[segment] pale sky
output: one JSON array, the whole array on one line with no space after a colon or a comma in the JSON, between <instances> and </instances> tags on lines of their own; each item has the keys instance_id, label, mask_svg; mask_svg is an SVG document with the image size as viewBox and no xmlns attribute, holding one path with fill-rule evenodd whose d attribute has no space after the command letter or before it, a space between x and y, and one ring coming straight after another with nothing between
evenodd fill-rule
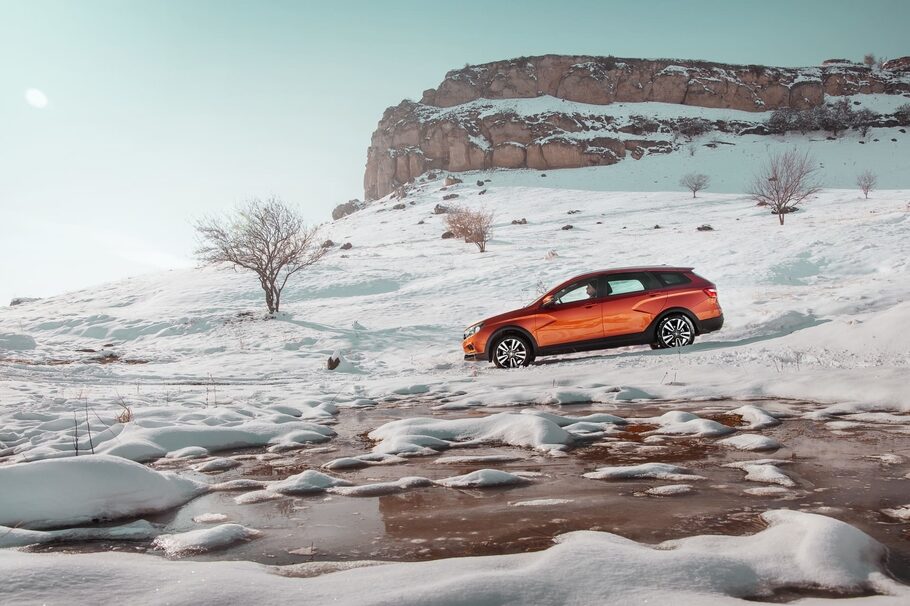
<instances>
[{"instance_id":1,"label":"pale sky","mask_svg":"<svg viewBox=\"0 0 910 606\"><path fill-rule=\"evenodd\" d=\"M547 53L683 58L789 66L815 65L832 56L860 60L866 51L889 57L910 55L905 29L910 20L910 2L897 0L863 1L595 1L323 2L285 1L0 0L0 306L14 296L47 296L142 272L192 264L193 234L190 222L202 214L225 210L248 197L276 194L300 206L310 222L325 222L336 204L362 195L362 178L369 138L385 108L437 85L448 70L472 63Z\"/></svg>"}]
</instances>

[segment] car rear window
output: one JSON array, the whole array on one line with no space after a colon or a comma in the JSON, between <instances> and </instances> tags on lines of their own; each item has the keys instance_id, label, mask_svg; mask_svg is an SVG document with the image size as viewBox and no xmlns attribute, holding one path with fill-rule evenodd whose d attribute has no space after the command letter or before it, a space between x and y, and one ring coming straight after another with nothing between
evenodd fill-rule
<instances>
[{"instance_id":1,"label":"car rear window","mask_svg":"<svg viewBox=\"0 0 910 606\"><path fill-rule=\"evenodd\" d=\"M670 286L691 283L691 280L684 274L676 272L661 272L656 274L660 281L665 285Z\"/></svg>"}]
</instances>

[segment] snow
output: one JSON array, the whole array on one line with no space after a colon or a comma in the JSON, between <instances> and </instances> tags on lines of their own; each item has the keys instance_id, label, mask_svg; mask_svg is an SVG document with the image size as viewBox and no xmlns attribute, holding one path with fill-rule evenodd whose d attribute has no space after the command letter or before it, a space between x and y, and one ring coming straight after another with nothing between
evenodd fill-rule
<instances>
[{"instance_id":1,"label":"snow","mask_svg":"<svg viewBox=\"0 0 910 606\"><path fill-rule=\"evenodd\" d=\"M153 538L159 534L157 528L145 520L139 520L126 524L112 527L88 528L76 528L57 530L29 530L21 528L11 528L4 526L0 526L0 548L20 547L45 543L102 540L140 540Z\"/></svg>"},{"instance_id":2,"label":"snow","mask_svg":"<svg viewBox=\"0 0 910 606\"><path fill-rule=\"evenodd\" d=\"M881 510L886 516L904 522L910 522L910 504L909 504L899 508L887 508Z\"/></svg>"},{"instance_id":3,"label":"snow","mask_svg":"<svg viewBox=\"0 0 910 606\"><path fill-rule=\"evenodd\" d=\"M168 510L183 504L208 490L204 484L166 472L158 472L120 457L96 455L47 460L0 467L0 525L32 529L51 528L143 515Z\"/></svg>"},{"instance_id":4,"label":"snow","mask_svg":"<svg viewBox=\"0 0 910 606\"><path fill-rule=\"evenodd\" d=\"M367 497L380 496L402 492L415 488L428 486L432 485L432 481L424 477L412 476L406 476L394 481L359 485L355 486L339 486L327 488L327 492L343 496L356 497Z\"/></svg>"},{"instance_id":5,"label":"snow","mask_svg":"<svg viewBox=\"0 0 910 606\"><path fill-rule=\"evenodd\" d=\"M219 513L207 512L193 517L193 522L203 524L223 522L229 519L227 515Z\"/></svg>"},{"instance_id":6,"label":"snow","mask_svg":"<svg viewBox=\"0 0 910 606\"><path fill-rule=\"evenodd\" d=\"M466 474L437 480L436 483L451 488L483 488L505 486L522 484L526 484L529 480L521 476L500 470L488 469L482 469Z\"/></svg>"},{"instance_id":7,"label":"snow","mask_svg":"<svg viewBox=\"0 0 910 606\"><path fill-rule=\"evenodd\" d=\"M693 491L692 485L686 484L674 484L672 485L667 485L649 488L645 493L652 496L674 496L687 494Z\"/></svg>"},{"instance_id":8,"label":"snow","mask_svg":"<svg viewBox=\"0 0 910 606\"><path fill-rule=\"evenodd\" d=\"M585 473L584 477L589 479L604 480L650 479L670 480L675 481L700 480L705 478L692 473L688 468L664 463L645 463L631 466L612 466L600 467L596 471Z\"/></svg>"},{"instance_id":9,"label":"snow","mask_svg":"<svg viewBox=\"0 0 910 606\"><path fill-rule=\"evenodd\" d=\"M656 418L640 419L645 423L657 423L660 427L652 433L663 435L678 435L712 437L733 433L733 429L715 421L707 419L703 419L692 413L680 411L670 411Z\"/></svg>"},{"instance_id":10,"label":"snow","mask_svg":"<svg viewBox=\"0 0 910 606\"><path fill-rule=\"evenodd\" d=\"M746 451L760 451L775 450L782 447L781 443L775 439L767 436L752 434L741 434L718 440L719 444Z\"/></svg>"},{"instance_id":11,"label":"snow","mask_svg":"<svg viewBox=\"0 0 910 606\"><path fill-rule=\"evenodd\" d=\"M213 472L223 472L232 469L241 465L241 462L228 458L221 457L209 460L199 464L193 468L195 471L208 473Z\"/></svg>"},{"instance_id":12,"label":"snow","mask_svg":"<svg viewBox=\"0 0 910 606\"><path fill-rule=\"evenodd\" d=\"M214 527L194 530L180 533L159 535L154 542L154 547L163 550L168 557L178 557L186 555L202 553L227 547L236 543L252 539L260 535L259 531L245 527L239 524L221 524Z\"/></svg>"},{"instance_id":13,"label":"snow","mask_svg":"<svg viewBox=\"0 0 910 606\"><path fill-rule=\"evenodd\" d=\"M540 552L390 564L358 563L348 566L324 565L324 574L302 571L307 578L293 578L295 567L280 568L233 561L181 563L139 554L115 553L69 555L0 551L0 575L22 603L50 603L65 595L70 603L98 602L98 578L118 580L105 586L104 600L113 603L185 603L202 604L287 602L288 596L302 596L307 602L365 606L383 604L442 606L446 604L519 603L547 606L599 603L673 603L682 606L729 604L735 598L768 596L777 588L810 586L833 592L873 590L887 595L855 598L850 603L894 606L907 602L910 591L888 578L881 567L886 549L859 530L830 517L782 509L761 514L769 527L751 536L699 536L649 545L604 532L582 531L561 535L553 547ZM831 603L805 598L802 604Z\"/></svg>"},{"instance_id":14,"label":"snow","mask_svg":"<svg viewBox=\"0 0 910 606\"><path fill-rule=\"evenodd\" d=\"M549 498L547 499L536 499L512 502L509 505L517 507L548 507L566 504L574 502L572 499Z\"/></svg>"},{"instance_id":15,"label":"snow","mask_svg":"<svg viewBox=\"0 0 910 606\"><path fill-rule=\"evenodd\" d=\"M775 484L785 487L795 487L796 483L778 467L773 462L757 461L750 461L725 464L724 466L741 469L746 472L745 479L747 481Z\"/></svg>"}]
</instances>

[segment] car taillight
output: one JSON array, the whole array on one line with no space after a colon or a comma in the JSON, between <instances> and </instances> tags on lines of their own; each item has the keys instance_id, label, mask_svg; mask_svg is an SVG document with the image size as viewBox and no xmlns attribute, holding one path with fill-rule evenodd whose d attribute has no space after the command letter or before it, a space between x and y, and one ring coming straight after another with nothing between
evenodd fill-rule
<instances>
[{"instance_id":1,"label":"car taillight","mask_svg":"<svg viewBox=\"0 0 910 606\"><path fill-rule=\"evenodd\" d=\"M717 298L717 292L716 288L707 288L703 289L703 291L708 297L713 298Z\"/></svg>"}]
</instances>

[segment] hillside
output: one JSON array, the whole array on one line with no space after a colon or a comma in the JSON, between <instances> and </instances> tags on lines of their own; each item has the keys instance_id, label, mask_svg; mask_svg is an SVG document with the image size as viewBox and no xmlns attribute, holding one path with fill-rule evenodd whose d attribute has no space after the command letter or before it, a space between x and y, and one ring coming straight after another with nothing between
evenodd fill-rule
<instances>
[{"instance_id":1,"label":"hillside","mask_svg":"<svg viewBox=\"0 0 910 606\"><path fill-rule=\"evenodd\" d=\"M364 179L365 199L380 198L429 171L489 170L498 168L546 170L613 165L629 158L650 166L652 158L725 145L761 145L761 135L780 134L780 128L768 126L775 109L809 114L845 98L856 115L848 123L890 129L879 133L888 140L905 138L910 113L895 114L897 109L910 101L910 76L906 61L894 60L878 70L846 62L829 62L819 67L789 68L732 65L692 61L651 60L547 55L471 66L449 72L438 88L425 91L420 102L407 100L386 110L371 140ZM833 134L818 124L807 128L820 140ZM788 131L806 134L805 126ZM857 149L852 153L862 156L867 152Z\"/></svg>"}]
</instances>

